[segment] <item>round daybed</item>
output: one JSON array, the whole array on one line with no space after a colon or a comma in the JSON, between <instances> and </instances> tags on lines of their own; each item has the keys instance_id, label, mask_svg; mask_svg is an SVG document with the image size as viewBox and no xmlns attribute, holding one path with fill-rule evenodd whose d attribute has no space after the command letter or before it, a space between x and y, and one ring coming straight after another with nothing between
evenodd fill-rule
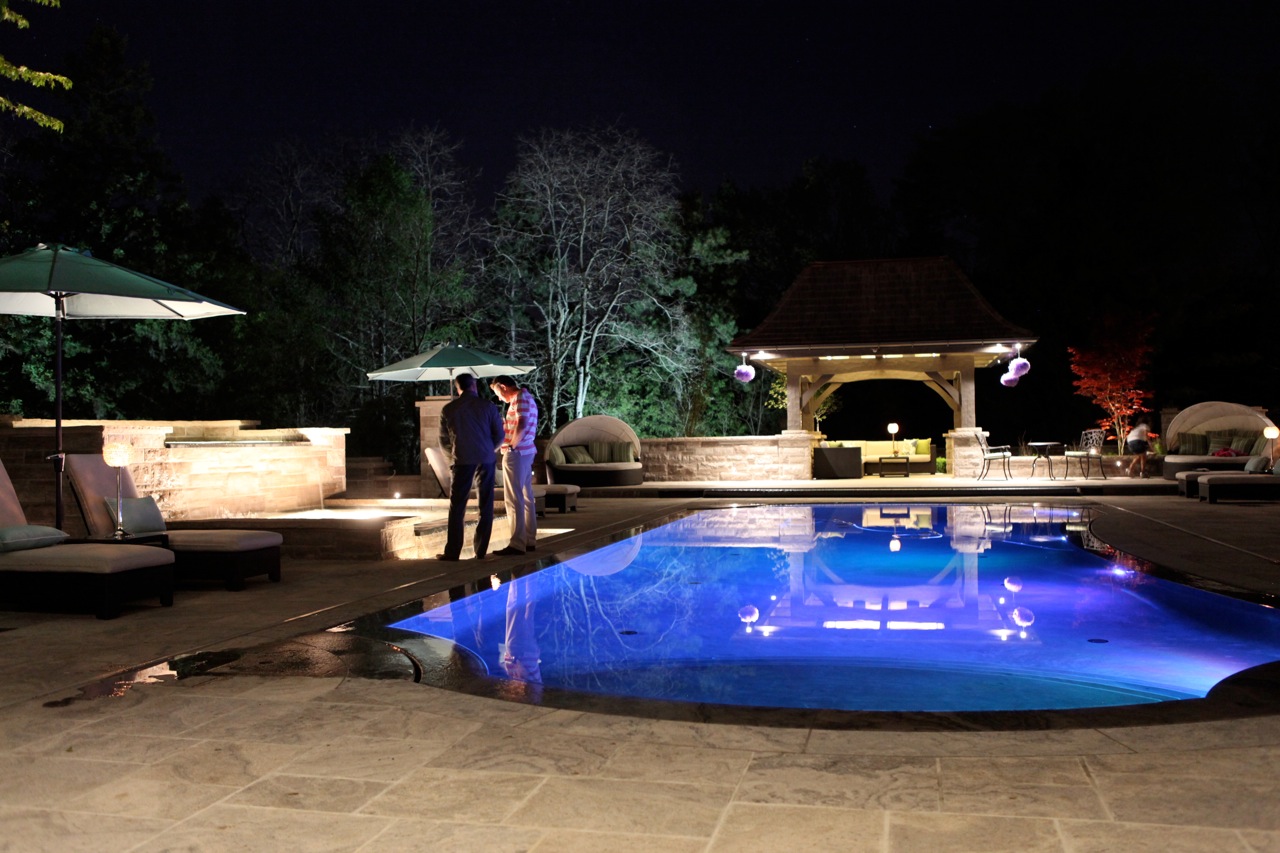
<instances>
[{"instance_id":1,"label":"round daybed","mask_svg":"<svg viewBox=\"0 0 1280 853\"><path fill-rule=\"evenodd\" d=\"M608 415L591 415L569 422L551 437L543 451L548 483L587 486L624 486L641 484L645 478L640 457L640 443L636 434L625 422Z\"/></svg>"},{"instance_id":2,"label":"round daybed","mask_svg":"<svg viewBox=\"0 0 1280 853\"><path fill-rule=\"evenodd\" d=\"M1166 428L1166 444L1168 452L1163 461L1162 477L1175 481L1179 472L1200 469L1227 471L1244 469L1250 459L1269 454L1271 448L1263 433L1264 429L1275 425L1266 415L1254 408L1234 403L1212 401L1193 405L1179 412Z\"/></svg>"}]
</instances>

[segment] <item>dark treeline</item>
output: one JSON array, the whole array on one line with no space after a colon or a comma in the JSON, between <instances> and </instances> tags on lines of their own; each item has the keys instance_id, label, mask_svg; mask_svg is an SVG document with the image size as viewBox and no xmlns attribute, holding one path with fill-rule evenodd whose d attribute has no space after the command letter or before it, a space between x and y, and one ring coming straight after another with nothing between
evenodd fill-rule
<instances>
[{"instance_id":1,"label":"dark treeline","mask_svg":"<svg viewBox=\"0 0 1280 853\"><path fill-rule=\"evenodd\" d=\"M1154 327L1153 406L1221 399L1278 408L1276 367L1267 355L1280 177L1276 79L1221 79L1194 64L1101 70L1077 89L974 115L920 140L891 200L878 199L862 166L854 161L800 163L791 183L777 187L724 186L708 196L683 193L678 165L628 128L535 128L515 143L518 163L494 199L477 199L464 143L423 118L390 137L334 139L317 146L284 139L261 155L236 192L193 205L156 138L145 70L129 61L122 38L98 30L67 69L75 87L57 97L67 130L59 135L6 117L0 148L0 252L11 255L39 242L62 242L235 305L248 315L189 323L77 322L68 331L65 390L67 418L251 418L270 426L350 426L352 454L387 456L403 471L417 468L415 399L447 388L368 381L365 373L449 340L536 362L529 380L547 415L544 429L588 413L613 413L647 436L769 433L782 427L782 414L767 406L768 373L746 386L733 380L732 338L760 321L803 266L813 260L949 254L957 259L1000 313L1039 334L1030 375L1014 390L980 377L979 422L1000 442L1070 437L1102 416L1073 392L1066 349ZM839 391L840 407L824 424L829 435L873 435L895 419L913 436L942 436L951 414L934 395L909 383L869 381ZM0 410L38 418L52 413L51 332L48 320L0 315Z\"/></svg>"}]
</instances>

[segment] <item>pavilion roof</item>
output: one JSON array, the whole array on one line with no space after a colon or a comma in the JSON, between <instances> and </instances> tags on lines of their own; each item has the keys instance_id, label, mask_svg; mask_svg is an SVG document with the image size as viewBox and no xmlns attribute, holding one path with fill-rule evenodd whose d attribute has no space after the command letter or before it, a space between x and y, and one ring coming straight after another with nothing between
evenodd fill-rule
<instances>
[{"instance_id":1,"label":"pavilion roof","mask_svg":"<svg viewBox=\"0 0 1280 853\"><path fill-rule=\"evenodd\" d=\"M991 353L1020 344L1024 347L1036 341L1032 333L1005 320L982 296L956 263L947 257L815 262L804 269L761 325L733 340L732 352L769 352L783 357L852 355L871 353L926 351L953 353Z\"/></svg>"}]
</instances>

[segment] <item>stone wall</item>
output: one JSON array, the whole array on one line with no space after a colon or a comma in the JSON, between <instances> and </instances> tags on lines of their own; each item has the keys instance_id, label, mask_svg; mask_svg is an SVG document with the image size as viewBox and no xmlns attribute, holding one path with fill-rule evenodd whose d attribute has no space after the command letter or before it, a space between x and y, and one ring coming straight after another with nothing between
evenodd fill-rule
<instances>
[{"instance_id":1,"label":"stone wall","mask_svg":"<svg viewBox=\"0 0 1280 853\"><path fill-rule=\"evenodd\" d=\"M252 421L162 422L126 421L64 421L63 442L65 453L101 453L106 443L123 442L132 445L134 459L128 467L140 493L154 496L168 520L228 518L251 514L319 508L325 499L346 491L345 446L347 429L311 428L254 431ZM0 456L31 524L54 524L54 465L48 458L55 446L53 421L0 417ZM86 534L70 483L64 480L64 527L75 536Z\"/></svg>"},{"instance_id":2,"label":"stone wall","mask_svg":"<svg viewBox=\"0 0 1280 853\"><path fill-rule=\"evenodd\" d=\"M818 438L817 434L798 430L770 436L752 436L642 439L642 459L645 470L645 480L663 482L686 481L809 480L812 476L812 449Z\"/></svg>"}]
</instances>

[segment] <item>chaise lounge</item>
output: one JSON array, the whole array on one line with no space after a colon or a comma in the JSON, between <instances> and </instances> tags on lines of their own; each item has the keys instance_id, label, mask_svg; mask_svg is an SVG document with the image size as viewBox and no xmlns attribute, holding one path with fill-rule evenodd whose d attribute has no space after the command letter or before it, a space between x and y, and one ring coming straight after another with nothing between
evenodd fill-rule
<instances>
[{"instance_id":1,"label":"chaise lounge","mask_svg":"<svg viewBox=\"0 0 1280 853\"><path fill-rule=\"evenodd\" d=\"M153 498L140 497L128 468L119 468L124 532L132 536L163 535L175 556L174 573L178 581L221 580L230 591L244 590L248 577L266 575L273 583L281 580L280 556L283 536L275 531L239 529L168 529ZM91 539L112 540L116 530L117 474L99 454L67 454L66 470Z\"/></svg>"},{"instance_id":2,"label":"chaise lounge","mask_svg":"<svg viewBox=\"0 0 1280 853\"><path fill-rule=\"evenodd\" d=\"M0 600L5 606L38 607L42 609L91 609L99 619L111 619L119 615L124 601L157 596L162 606L172 606L174 585L174 553L164 548L145 545L110 543L70 543L66 533L55 528L29 525L7 472L0 463Z\"/></svg>"}]
</instances>

